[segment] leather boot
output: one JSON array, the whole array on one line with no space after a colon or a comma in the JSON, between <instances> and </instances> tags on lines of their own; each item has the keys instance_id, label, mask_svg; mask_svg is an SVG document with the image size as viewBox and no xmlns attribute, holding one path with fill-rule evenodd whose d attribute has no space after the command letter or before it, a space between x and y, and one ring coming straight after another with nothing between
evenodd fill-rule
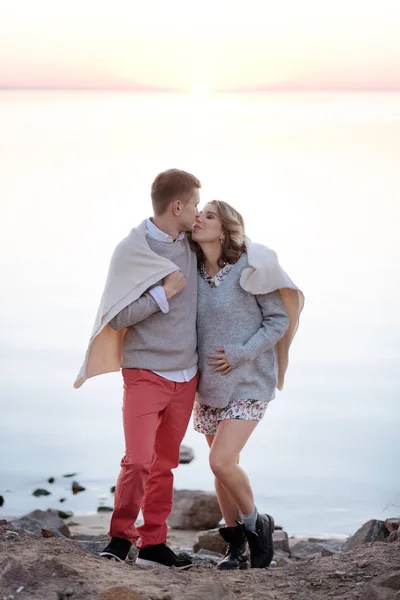
<instances>
[{"instance_id":1,"label":"leather boot","mask_svg":"<svg viewBox=\"0 0 400 600\"><path fill-rule=\"evenodd\" d=\"M244 525L237 521L237 527L228 527L220 528L219 532L222 538L228 543L228 547L225 556L217 565L218 570L247 569L249 564L246 546L246 531Z\"/></svg>"},{"instance_id":2,"label":"leather boot","mask_svg":"<svg viewBox=\"0 0 400 600\"><path fill-rule=\"evenodd\" d=\"M245 529L245 533L249 546L250 550L251 568L267 568L273 560L274 553L273 540L272 535L274 531L274 520L270 515L258 514L256 524L256 532Z\"/></svg>"}]
</instances>

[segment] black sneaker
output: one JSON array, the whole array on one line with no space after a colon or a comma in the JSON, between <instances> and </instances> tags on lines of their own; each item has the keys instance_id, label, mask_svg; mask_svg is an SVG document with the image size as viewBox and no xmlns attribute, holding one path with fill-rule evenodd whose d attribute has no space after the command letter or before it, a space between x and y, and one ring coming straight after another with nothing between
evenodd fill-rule
<instances>
[{"instance_id":1,"label":"black sneaker","mask_svg":"<svg viewBox=\"0 0 400 600\"><path fill-rule=\"evenodd\" d=\"M128 556L129 550L132 545L130 541L125 539L116 537L112 537L110 543L104 549L100 554L100 556L110 559L114 559L120 562L124 562Z\"/></svg>"},{"instance_id":2,"label":"black sneaker","mask_svg":"<svg viewBox=\"0 0 400 600\"><path fill-rule=\"evenodd\" d=\"M256 533L246 529L246 535L250 550L251 568L267 568L273 560L274 552L273 539L272 535L274 531L274 520L270 515L258 514L256 524Z\"/></svg>"},{"instance_id":3,"label":"black sneaker","mask_svg":"<svg viewBox=\"0 0 400 600\"><path fill-rule=\"evenodd\" d=\"M174 567L181 570L191 567L193 563L190 559L182 558L178 557L165 543L149 546L148 546L139 550L138 556L136 560L136 565L147 567L160 567L165 568Z\"/></svg>"}]
</instances>

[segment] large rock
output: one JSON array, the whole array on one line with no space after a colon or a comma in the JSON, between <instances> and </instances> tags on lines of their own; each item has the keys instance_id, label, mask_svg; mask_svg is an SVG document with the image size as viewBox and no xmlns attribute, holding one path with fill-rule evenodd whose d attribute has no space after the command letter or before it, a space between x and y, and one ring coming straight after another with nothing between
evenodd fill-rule
<instances>
[{"instance_id":1,"label":"large rock","mask_svg":"<svg viewBox=\"0 0 400 600\"><path fill-rule=\"evenodd\" d=\"M337 552L324 546L323 543L310 542L306 541L299 541L291 547L290 551L291 555L291 558L300 559L308 558L315 555L326 556L331 556Z\"/></svg>"},{"instance_id":2,"label":"large rock","mask_svg":"<svg viewBox=\"0 0 400 600\"><path fill-rule=\"evenodd\" d=\"M197 530L208 529L216 527L221 519L222 515L217 498L215 494L196 490L174 490L173 508L168 520L168 525L172 528L178 529Z\"/></svg>"},{"instance_id":3,"label":"large rock","mask_svg":"<svg viewBox=\"0 0 400 600\"><path fill-rule=\"evenodd\" d=\"M68 527L59 516L57 510L51 509L46 510L48 511L36 510L19 519L12 521L12 524L16 527L37 533L40 533L42 528L48 529L54 533L70 538L70 531Z\"/></svg>"},{"instance_id":4,"label":"large rock","mask_svg":"<svg viewBox=\"0 0 400 600\"><path fill-rule=\"evenodd\" d=\"M395 530L390 533L388 539L387 537L387 542L393 542L400 541L400 530Z\"/></svg>"},{"instance_id":5,"label":"large rock","mask_svg":"<svg viewBox=\"0 0 400 600\"><path fill-rule=\"evenodd\" d=\"M181 444L180 449L180 458L179 460L180 464L189 464L194 458L194 451L189 447Z\"/></svg>"},{"instance_id":6,"label":"large rock","mask_svg":"<svg viewBox=\"0 0 400 600\"><path fill-rule=\"evenodd\" d=\"M359 528L354 535L350 537L344 545L343 550L347 551L366 543L378 541L383 541L388 535L388 531L386 530L384 521L381 521L372 519Z\"/></svg>"},{"instance_id":7,"label":"large rock","mask_svg":"<svg viewBox=\"0 0 400 600\"><path fill-rule=\"evenodd\" d=\"M290 555L289 541L288 536L286 532L282 530L278 530L273 533L273 543L275 552L282 552L288 555Z\"/></svg>"},{"instance_id":8,"label":"large rock","mask_svg":"<svg viewBox=\"0 0 400 600\"><path fill-rule=\"evenodd\" d=\"M400 529L400 519L396 518L388 518L387 520L386 518L384 525L388 532L391 533Z\"/></svg>"},{"instance_id":9,"label":"large rock","mask_svg":"<svg viewBox=\"0 0 400 600\"><path fill-rule=\"evenodd\" d=\"M195 542L193 546L193 551L196 553L202 549L222 554L224 555L227 548L227 544L220 535L218 529L211 529L211 530L199 532L196 537Z\"/></svg>"},{"instance_id":10,"label":"large rock","mask_svg":"<svg viewBox=\"0 0 400 600\"><path fill-rule=\"evenodd\" d=\"M326 548L337 552L343 550L343 548L346 542L346 540L342 539L336 539L312 538L308 538L307 542L314 542L320 544Z\"/></svg>"}]
</instances>

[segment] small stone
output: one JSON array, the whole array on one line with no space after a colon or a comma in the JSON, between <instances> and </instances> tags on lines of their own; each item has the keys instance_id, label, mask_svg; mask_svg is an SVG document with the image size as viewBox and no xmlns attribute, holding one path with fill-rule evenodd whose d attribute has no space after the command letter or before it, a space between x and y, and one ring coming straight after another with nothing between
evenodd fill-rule
<instances>
[{"instance_id":1,"label":"small stone","mask_svg":"<svg viewBox=\"0 0 400 600\"><path fill-rule=\"evenodd\" d=\"M189 447L182 444L180 447L180 454L179 463L182 464L188 464L194 460L194 454L193 450Z\"/></svg>"},{"instance_id":2,"label":"small stone","mask_svg":"<svg viewBox=\"0 0 400 600\"><path fill-rule=\"evenodd\" d=\"M7 520L5 519L1 519L0 521L0 525L4 525L7 524Z\"/></svg>"},{"instance_id":3,"label":"small stone","mask_svg":"<svg viewBox=\"0 0 400 600\"><path fill-rule=\"evenodd\" d=\"M51 494L52 493L45 489L39 488L38 488L32 492L32 495L36 496L34 497L47 496Z\"/></svg>"},{"instance_id":4,"label":"small stone","mask_svg":"<svg viewBox=\"0 0 400 600\"><path fill-rule=\"evenodd\" d=\"M1 507L3 506L5 501L4 502L4 498L1 494L0 496L0 507Z\"/></svg>"},{"instance_id":5,"label":"small stone","mask_svg":"<svg viewBox=\"0 0 400 600\"><path fill-rule=\"evenodd\" d=\"M113 512L114 509L112 507L106 506L100 506L97 508L97 512Z\"/></svg>"},{"instance_id":6,"label":"small stone","mask_svg":"<svg viewBox=\"0 0 400 600\"><path fill-rule=\"evenodd\" d=\"M63 477L67 478L76 476L77 475L79 474L77 473L66 473L68 474L64 474Z\"/></svg>"},{"instance_id":7,"label":"small stone","mask_svg":"<svg viewBox=\"0 0 400 600\"><path fill-rule=\"evenodd\" d=\"M72 491L74 495L80 492L85 491L86 488L85 488L78 483L79 482L73 481L72 484Z\"/></svg>"},{"instance_id":8,"label":"small stone","mask_svg":"<svg viewBox=\"0 0 400 600\"><path fill-rule=\"evenodd\" d=\"M66 500L66 498L60 498L59 501L61 503L65 502Z\"/></svg>"},{"instance_id":9,"label":"small stone","mask_svg":"<svg viewBox=\"0 0 400 600\"><path fill-rule=\"evenodd\" d=\"M55 534L51 531L47 529L42 528L41 531L41 533L42 537L46 538L55 537Z\"/></svg>"},{"instance_id":10,"label":"small stone","mask_svg":"<svg viewBox=\"0 0 400 600\"><path fill-rule=\"evenodd\" d=\"M290 559L285 557L281 557L277 562L276 566L278 567L282 567L291 566L293 563Z\"/></svg>"},{"instance_id":11,"label":"small stone","mask_svg":"<svg viewBox=\"0 0 400 600\"><path fill-rule=\"evenodd\" d=\"M73 516L73 512L72 511L68 511L58 510L57 511L58 516L62 519L67 519Z\"/></svg>"},{"instance_id":12,"label":"small stone","mask_svg":"<svg viewBox=\"0 0 400 600\"><path fill-rule=\"evenodd\" d=\"M53 484L55 482L55 478L53 477L51 477L47 479L48 483Z\"/></svg>"},{"instance_id":13,"label":"small stone","mask_svg":"<svg viewBox=\"0 0 400 600\"><path fill-rule=\"evenodd\" d=\"M339 570L335 571L334 575L337 577L343 577L347 574L346 573L345 571L344 571Z\"/></svg>"},{"instance_id":14,"label":"small stone","mask_svg":"<svg viewBox=\"0 0 400 600\"><path fill-rule=\"evenodd\" d=\"M3 536L2 540L5 541L9 540L10 539L16 539L19 537L18 533L10 530L6 530Z\"/></svg>"},{"instance_id":15,"label":"small stone","mask_svg":"<svg viewBox=\"0 0 400 600\"><path fill-rule=\"evenodd\" d=\"M110 491L111 494L114 494L116 489L116 486L114 485L115 486L111 486Z\"/></svg>"}]
</instances>

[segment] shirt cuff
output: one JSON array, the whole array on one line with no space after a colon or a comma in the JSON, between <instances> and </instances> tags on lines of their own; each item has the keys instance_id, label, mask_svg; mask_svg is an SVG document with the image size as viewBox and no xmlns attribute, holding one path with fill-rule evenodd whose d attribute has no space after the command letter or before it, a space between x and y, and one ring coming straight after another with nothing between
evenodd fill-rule
<instances>
[{"instance_id":1,"label":"shirt cuff","mask_svg":"<svg viewBox=\"0 0 400 600\"><path fill-rule=\"evenodd\" d=\"M158 305L162 313L168 313L169 311L169 304L163 286L159 285L149 290L149 292Z\"/></svg>"}]
</instances>

